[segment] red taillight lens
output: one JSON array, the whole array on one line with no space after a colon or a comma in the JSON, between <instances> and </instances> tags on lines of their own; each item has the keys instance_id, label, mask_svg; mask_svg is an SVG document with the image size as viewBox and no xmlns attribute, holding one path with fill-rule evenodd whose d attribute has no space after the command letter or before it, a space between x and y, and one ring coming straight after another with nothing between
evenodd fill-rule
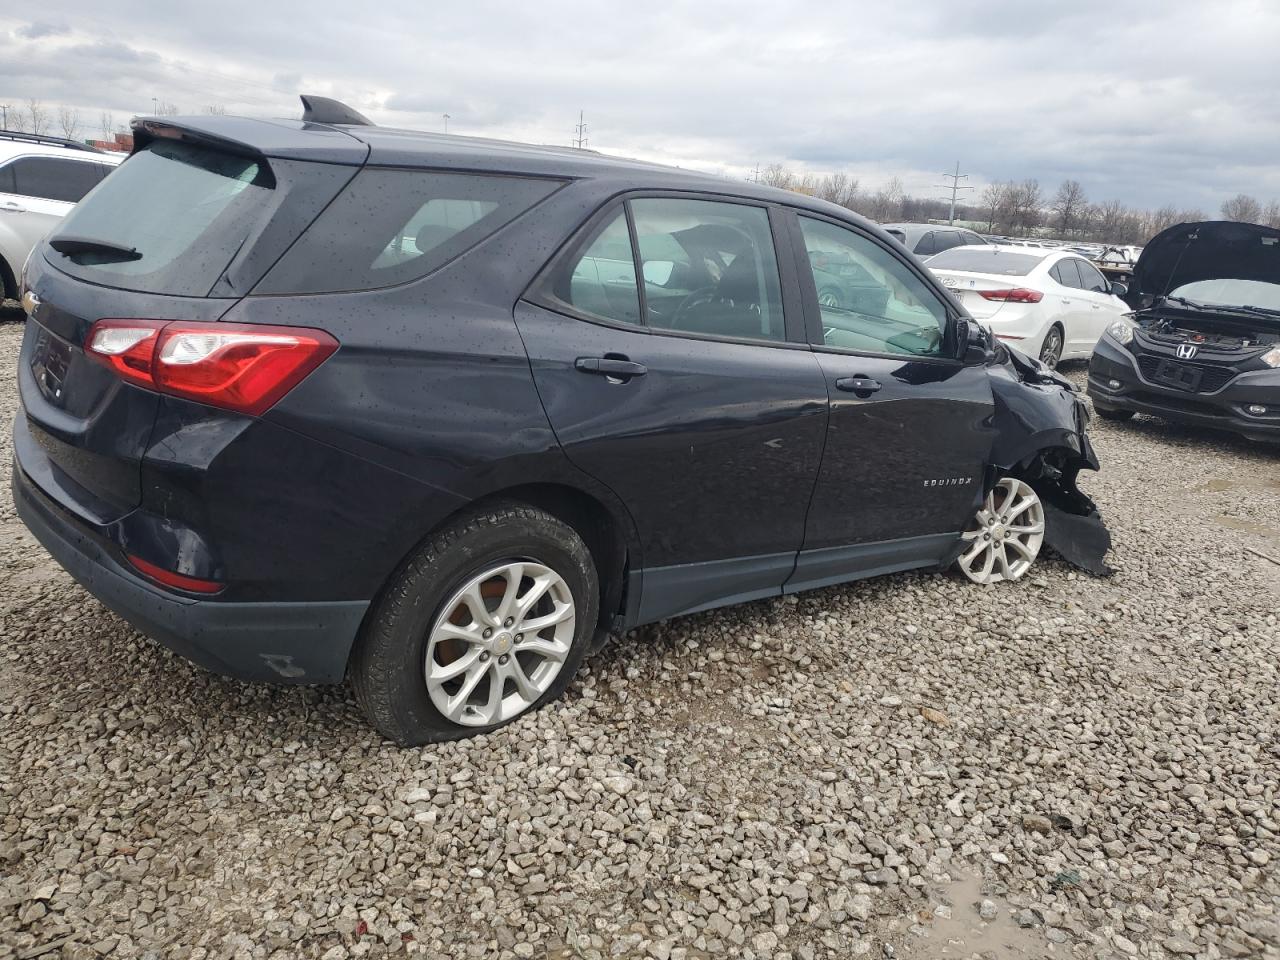
<instances>
[{"instance_id":1,"label":"red taillight lens","mask_svg":"<svg viewBox=\"0 0 1280 960\"><path fill-rule=\"evenodd\" d=\"M126 554L129 563L145 576L161 585L190 592L210 594L223 590L224 584L215 581L192 577L167 570L131 554Z\"/></svg>"},{"instance_id":2,"label":"red taillight lens","mask_svg":"<svg viewBox=\"0 0 1280 960\"><path fill-rule=\"evenodd\" d=\"M103 319L93 325L86 344L87 351L130 382L166 393L255 416L261 415L329 357L339 345L329 334L313 329L226 323L193 323Z\"/></svg>"},{"instance_id":3,"label":"red taillight lens","mask_svg":"<svg viewBox=\"0 0 1280 960\"><path fill-rule=\"evenodd\" d=\"M124 380L153 389L155 384L152 372L152 362L159 333L165 325L164 321L105 319L93 324L86 342L86 351L113 370Z\"/></svg>"},{"instance_id":4,"label":"red taillight lens","mask_svg":"<svg viewBox=\"0 0 1280 960\"><path fill-rule=\"evenodd\" d=\"M1026 288L1012 288L1010 289L988 290L981 290L975 291L985 299L991 301L1029 303L1039 303L1043 298L1042 292Z\"/></svg>"}]
</instances>

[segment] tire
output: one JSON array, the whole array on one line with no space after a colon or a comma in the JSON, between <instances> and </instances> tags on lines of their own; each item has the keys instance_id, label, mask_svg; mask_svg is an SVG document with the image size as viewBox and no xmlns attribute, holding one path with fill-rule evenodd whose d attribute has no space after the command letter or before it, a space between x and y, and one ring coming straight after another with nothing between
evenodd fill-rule
<instances>
[{"instance_id":1,"label":"tire","mask_svg":"<svg viewBox=\"0 0 1280 960\"><path fill-rule=\"evenodd\" d=\"M405 746L459 739L490 732L562 695L590 647L597 621L600 586L590 552L575 530L549 514L525 505L505 502L460 517L432 535L389 582L367 617L350 660L350 674L355 696L374 727L388 739ZM530 638L503 628L491 609L477 616L468 600L501 610L509 599L499 595L514 581L511 603L533 596L534 587L557 577L560 583L544 589L523 622L560 617L563 622L537 630ZM445 673L466 663L471 665L457 677L429 682L428 672ZM461 701L453 720L439 707L449 701ZM496 568L521 571L503 578L486 574ZM488 692L488 700L478 708L468 702ZM564 603L571 602L572 620L563 620ZM518 667L523 686L508 675ZM494 636L481 642L482 627ZM474 686L464 695L461 689L470 681Z\"/></svg>"},{"instance_id":2,"label":"tire","mask_svg":"<svg viewBox=\"0 0 1280 960\"><path fill-rule=\"evenodd\" d=\"M1017 477L1007 476L999 480L985 498L983 505L961 535L965 547L954 562L962 575L974 583L990 584L1021 579L1030 569L1038 557L1044 542L1045 518L1043 505L1038 495L1030 485Z\"/></svg>"},{"instance_id":3,"label":"tire","mask_svg":"<svg viewBox=\"0 0 1280 960\"><path fill-rule=\"evenodd\" d=\"M1126 421L1132 419L1135 415L1136 411L1118 408L1110 408L1099 406L1095 402L1094 410L1101 419L1116 422Z\"/></svg>"},{"instance_id":4,"label":"tire","mask_svg":"<svg viewBox=\"0 0 1280 960\"><path fill-rule=\"evenodd\" d=\"M1047 331L1039 352L1038 358L1042 364L1051 370L1055 369L1061 360L1064 343L1064 334L1061 326L1055 323Z\"/></svg>"},{"instance_id":5,"label":"tire","mask_svg":"<svg viewBox=\"0 0 1280 960\"><path fill-rule=\"evenodd\" d=\"M833 287L825 287L818 294L819 303L820 307L825 307L839 309L844 305L839 290Z\"/></svg>"}]
</instances>

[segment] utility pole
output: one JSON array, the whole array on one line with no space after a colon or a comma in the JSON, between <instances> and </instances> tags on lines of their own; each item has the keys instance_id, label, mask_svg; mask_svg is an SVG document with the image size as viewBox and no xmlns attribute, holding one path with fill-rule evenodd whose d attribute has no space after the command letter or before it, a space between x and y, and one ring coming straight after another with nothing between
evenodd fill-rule
<instances>
[{"instance_id":1,"label":"utility pole","mask_svg":"<svg viewBox=\"0 0 1280 960\"><path fill-rule=\"evenodd\" d=\"M587 125L584 119L584 112L580 109L579 121L575 127L575 138L573 144L576 149L584 149L588 141L586 134L587 132Z\"/></svg>"},{"instance_id":2,"label":"utility pole","mask_svg":"<svg viewBox=\"0 0 1280 960\"><path fill-rule=\"evenodd\" d=\"M444 133L447 134L448 132L448 122L451 118L451 114L445 113L443 115L444 129Z\"/></svg>"},{"instance_id":3,"label":"utility pole","mask_svg":"<svg viewBox=\"0 0 1280 960\"><path fill-rule=\"evenodd\" d=\"M153 115L157 115L159 111L158 110L158 98L153 96L152 98L153 104Z\"/></svg>"},{"instance_id":4,"label":"utility pole","mask_svg":"<svg viewBox=\"0 0 1280 960\"><path fill-rule=\"evenodd\" d=\"M954 173L944 173L943 177L951 182L947 185L935 185L935 187L945 189L950 188L950 203L949 224L954 224L955 216L955 209L958 191L971 190L975 187L960 184L961 180L968 179L968 175L960 175L960 163L957 161Z\"/></svg>"},{"instance_id":5,"label":"utility pole","mask_svg":"<svg viewBox=\"0 0 1280 960\"><path fill-rule=\"evenodd\" d=\"M751 181L758 184L760 181L760 176L759 161L755 165L754 172Z\"/></svg>"},{"instance_id":6,"label":"utility pole","mask_svg":"<svg viewBox=\"0 0 1280 960\"><path fill-rule=\"evenodd\" d=\"M7 116L7 112L10 107L8 104L0 105L0 112L3 116L3 120L0 123L0 129L8 130Z\"/></svg>"}]
</instances>

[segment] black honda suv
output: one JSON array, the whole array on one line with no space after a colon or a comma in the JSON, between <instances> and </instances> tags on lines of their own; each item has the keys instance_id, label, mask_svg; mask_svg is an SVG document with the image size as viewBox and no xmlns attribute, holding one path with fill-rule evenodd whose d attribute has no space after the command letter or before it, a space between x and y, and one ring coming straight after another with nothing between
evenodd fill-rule
<instances>
[{"instance_id":1,"label":"black honda suv","mask_svg":"<svg viewBox=\"0 0 1280 960\"><path fill-rule=\"evenodd\" d=\"M1140 411L1178 422L1232 431L1255 440L1280 441L1280 230L1248 223L1212 221L1180 224L1161 232L1145 247L1135 267L1126 299L1135 309L1131 319L1113 322L1097 345L1090 362L1088 390L1100 417L1124 421Z\"/></svg>"},{"instance_id":2,"label":"black honda suv","mask_svg":"<svg viewBox=\"0 0 1280 960\"><path fill-rule=\"evenodd\" d=\"M1101 563L1106 530L1074 482L1078 469L1098 467L1085 433L1086 407L1062 379L1000 346L888 235L842 208L787 192L597 154L378 128L338 102L306 97L302 122L213 117L138 120L133 155L36 250L24 279L29 319L18 371L22 408L15 425L14 493L20 515L43 544L87 589L138 628L204 667L254 681L337 682L348 676L373 723L398 743L440 740L494 728L560 694L585 655L612 632L680 614L909 568L957 566L979 583L1020 578L1046 542L1086 566ZM851 265L881 292L849 306L819 302L813 262Z\"/></svg>"}]
</instances>

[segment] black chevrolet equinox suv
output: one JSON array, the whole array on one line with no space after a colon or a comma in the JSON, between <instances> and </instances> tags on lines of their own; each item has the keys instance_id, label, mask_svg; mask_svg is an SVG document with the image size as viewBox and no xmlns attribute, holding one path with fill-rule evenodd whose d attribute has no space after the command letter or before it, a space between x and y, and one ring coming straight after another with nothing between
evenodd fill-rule
<instances>
[{"instance_id":1,"label":"black chevrolet equinox suv","mask_svg":"<svg viewBox=\"0 0 1280 960\"><path fill-rule=\"evenodd\" d=\"M134 153L33 254L23 279L28 320L18 371L22 408L15 424L14 497L22 519L56 559L95 596L145 633L206 668L254 681L351 683L374 725L400 744L438 741L493 729L561 694L586 654L612 633L680 614L911 568L950 567L981 583L1020 578L1046 542L1072 560L1099 563L1106 531L1074 482L1078 469L1098 467L1085 434L1086 408L1064 380L994 342L898 242L847 210L794 193L580 151L378 128L337 101L306 97L301 122L211 116L136 120ZM849 288L834 303L820 304L814 278Z\"/></svg>"}]
</instances>

